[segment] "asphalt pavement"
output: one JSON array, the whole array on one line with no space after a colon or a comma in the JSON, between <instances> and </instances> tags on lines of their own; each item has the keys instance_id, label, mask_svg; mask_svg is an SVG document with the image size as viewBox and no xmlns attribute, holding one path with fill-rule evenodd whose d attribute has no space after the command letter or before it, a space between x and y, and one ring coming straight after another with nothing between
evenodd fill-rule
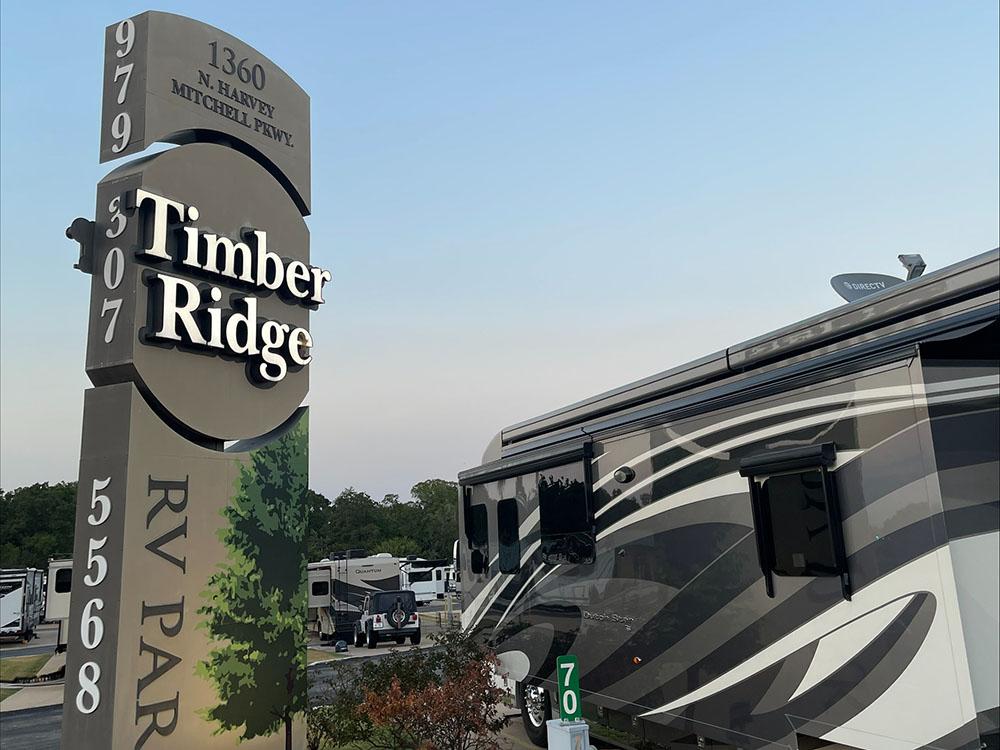
<instances>
[{"instance_id":1,"label":"asphalt pavement","mask_svg":"<svg viewBox=\"0 0 1000 750\"><path fill-rule=\"evenodd\" d=\"M62 706L53 706L44 708L24 710L0 716L0 734L3 750L60 750L60 737ZM519 716L512 716L507 727L501 734L500 745L505 750L534 750L535 746L526 737Z\"/></svg>"},{"instance_id":2,"label":"asphalt pavement","mask_svg":"<svg viewBox=\"0 0 1000 750\"><path fill-rule=\"evenodd\" d=\"M49 653L54 655L58 630L58 623L41 624L36 631L36 637L27 644L11 641L0 642L0 658L27 656Z\"/></svg>"},{"instance_id":3,"label":"asphalt pavement","mask_svg":"<svg viewBox=\"0 0 1000 750\"><path fill-rule=\"evenodd\" d=\"M0 714L0 734L3 750L59 750L61 729L62 705L28 709L9 713Z\"/></svg>"},{"instance_id":4,"label":"asphalt pavement","mask_svg":"<svg viewBox=\"0 0 1000 750\"><path fill-rule=\"evenodd\" d=\"M25 646L19 649L4 649L0 650L0 659L11 658L44 654L54 654L55 650L54 646Z\"/></svg>"}]
</instances>

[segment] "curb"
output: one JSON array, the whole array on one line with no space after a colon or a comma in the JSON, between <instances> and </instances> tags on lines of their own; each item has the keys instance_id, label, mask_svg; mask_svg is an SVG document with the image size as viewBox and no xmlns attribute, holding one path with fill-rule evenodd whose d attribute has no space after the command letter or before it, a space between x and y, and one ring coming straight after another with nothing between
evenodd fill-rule
<instances>
[{"instance_id":1,"label":"curb","mask_svg":"<svg viewBox=\"0 0 1000 750\"><path fill-rule=\"evenodd\" d=\"M65 684L65 678L60 678L57 680L39 681L20 683L0 682L0 688L13 689L22 689L40 687L56 686Z\"/></svg>"}]
</instances>

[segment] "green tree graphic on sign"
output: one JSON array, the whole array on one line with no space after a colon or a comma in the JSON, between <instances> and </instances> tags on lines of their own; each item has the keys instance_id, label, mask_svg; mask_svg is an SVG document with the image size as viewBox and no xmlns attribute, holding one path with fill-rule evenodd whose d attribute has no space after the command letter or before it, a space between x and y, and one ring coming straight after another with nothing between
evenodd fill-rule
<instances>
[{"instance_id":1,"label":"green tree graphic on sign","mask_svg":"<svg viewBox=\"0 0 1000 750\"><path fill-rule=\"evenodd\" d=\"M306 708L306 609L307 605L305 544L308 468L306 415L280 438L250 452L250 463L241 467L234 498L222 513L229 523L218 534L228 551L227 560L210 578L203 597L209 601L198 611L207 617L199 626L207 629L211 640L219 644L197 668L197 672L215 685L220 704L200 712L206 719L219 723L216 733L242 728L241 741L272 734L284 726L286 750L292 747L292 719Z\"/></svg>"}]
</instances>

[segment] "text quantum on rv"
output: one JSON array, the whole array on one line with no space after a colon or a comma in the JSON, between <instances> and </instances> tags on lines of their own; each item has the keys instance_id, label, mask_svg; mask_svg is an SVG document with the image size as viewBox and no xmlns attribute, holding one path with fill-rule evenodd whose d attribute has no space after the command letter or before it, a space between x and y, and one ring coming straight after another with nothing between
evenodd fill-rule
<instances>
[{"instance_id":1,"label":"text quantum on rv","mask_svg":"<svg viewBox=\"0 0 1000 750\"><path fill-rule=\"evenodd\" d=\"M247 361L247 376L254 384L267 387L283 380L289 370L297 370L311 362L312 338L306 329L259 317L257 296L233 294L229 308L218 307L224 296L221 288L205 283L198 284L161 271L144 271L144 282L150 287L148 324L141 336L145 344L178 345ZM230 285L251 287L264 295L276 293L284 302L314 308L323 303L323 286L333 278L329 271L295 260L290 260L268 250L266 229L242 228L239 241L185 225L200 218L198 208L140 189L135 191L135 208L152 212L151 242L135 254L146 262L172 261L175 268L212 279L216 276ZM171 254L167 239L180 221L181 236Z\"/></svg>"}]
</instances>

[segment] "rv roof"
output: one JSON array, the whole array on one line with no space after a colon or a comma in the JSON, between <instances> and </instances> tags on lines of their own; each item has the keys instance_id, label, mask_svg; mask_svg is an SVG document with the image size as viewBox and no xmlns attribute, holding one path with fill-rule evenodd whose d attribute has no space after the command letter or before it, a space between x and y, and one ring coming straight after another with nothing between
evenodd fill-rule
<instances>
[{"instance_id":1,"label":"rv roof","mask_svg":"<svg viewBox=\"0 0 1000 750\"><path fill-rule=\"evenodd\" d=\"M1000 252L997 248L848 304L843 305L764 335L751 339L685 364L513 425L501 432L502 445L508 445L693 387L758 368L824 347L828 351L829 347L860 333L872 331L940 308L951 303L997 288Z\"/></svg>"}]
</instances>

